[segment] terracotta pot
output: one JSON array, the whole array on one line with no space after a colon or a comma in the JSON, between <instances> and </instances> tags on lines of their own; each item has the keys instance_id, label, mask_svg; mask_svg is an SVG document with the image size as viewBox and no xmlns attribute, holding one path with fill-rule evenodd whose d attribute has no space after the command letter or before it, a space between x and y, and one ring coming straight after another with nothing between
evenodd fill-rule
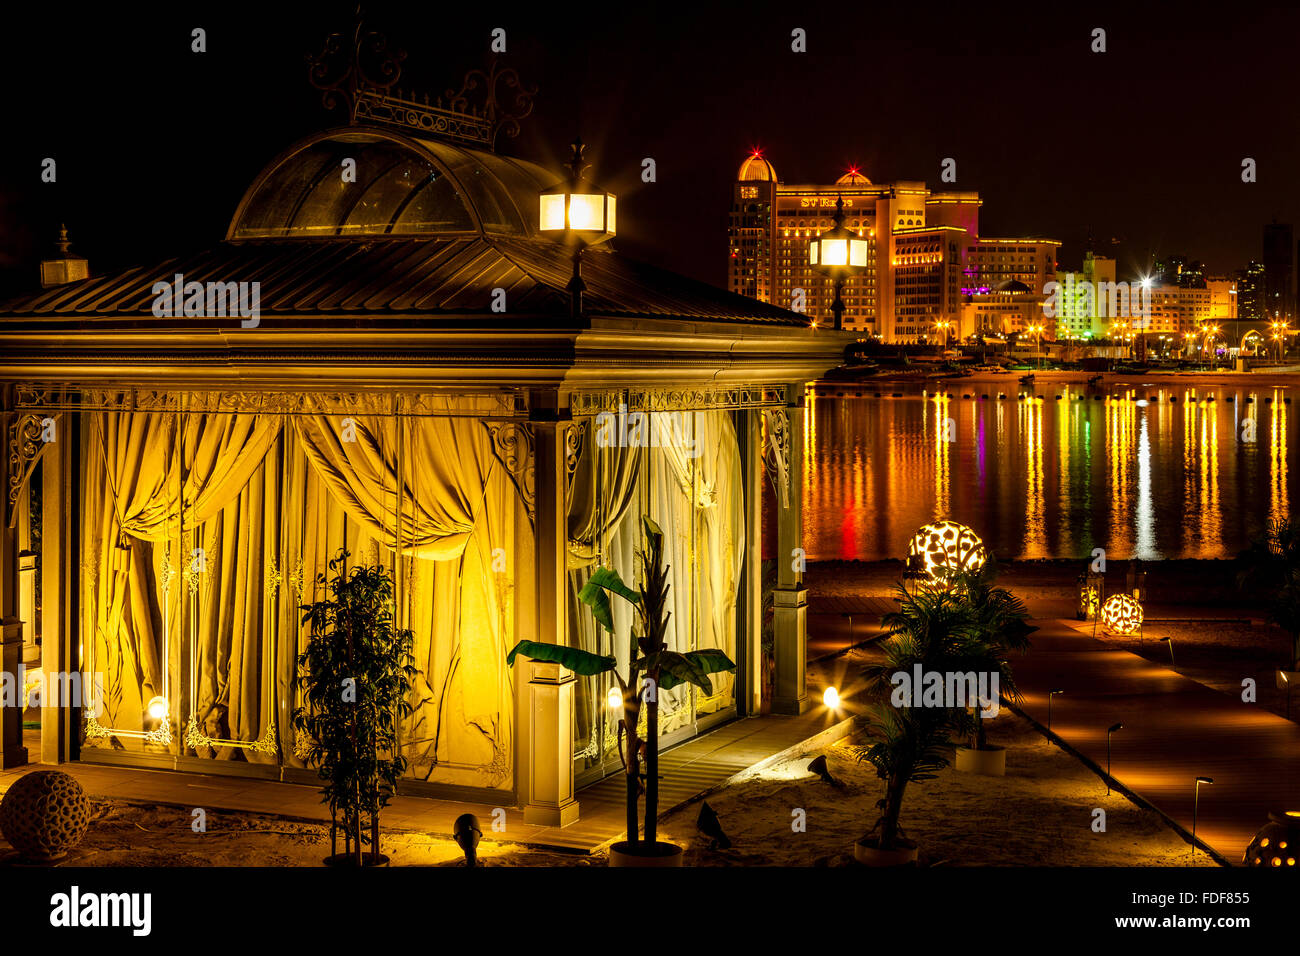
<instances>
[{"instance_id":1,"label":"terracotta pot","mask_svg":"<svg viewBox=\"0 0 1300 956\"><path fill-rule=\"evenodd\" d=\"M1006 752L1003 747L990 745L984 749L975 749L967 747L957 747L955 755L955 769L962 772L991 776L1005 776L1006 768Z\"/></svg>"},{"instance_id":2,"label":"terracotta pot","mask_svg":"<svg viewBox=\"0 0 1300 956\"><path fill-rule=\"evenodd\" d=\"M620 841L611 845L609 852L609 867L636 867L669 868L683 866L683 848L675 844L659 841L650 844L643 842L632 844L626 841Z\"/></svg>"},{"instance_id":3,"label":"terracotta pot","mask_svg":"<svg viewBox=\"0 0 1300 956\"><path fill-rule=\"evenodd\" d=\"M882 850L873 845L876 841L876 837L856 841L854 848L854 856L857 862L865 866L878 867L888 867L915 864L918 858L918 848L912 841L902 840L897 848L889 850Z\"/></svg>"}]
</instances>

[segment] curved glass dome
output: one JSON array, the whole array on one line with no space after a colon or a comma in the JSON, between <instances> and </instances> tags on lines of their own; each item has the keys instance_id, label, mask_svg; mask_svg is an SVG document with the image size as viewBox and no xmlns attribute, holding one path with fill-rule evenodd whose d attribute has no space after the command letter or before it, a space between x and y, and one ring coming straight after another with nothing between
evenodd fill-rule
<instances>
[{"instance_id":1,"label":"curved glass dome","mask_svg":"<svg viewBox=\"0 0 1300 956\"><path fill-rule=\"evenodd\" d=\"M322 133L288 150L261 173L245 195L228 231L227 239L487 233L512 236L531 236L537 232L538 192L562 178L533 164L447 143L415 139L382 130L368 128ZM346 160L355 162L355 181L343 181Z\"/></svg>"}]
</instances>

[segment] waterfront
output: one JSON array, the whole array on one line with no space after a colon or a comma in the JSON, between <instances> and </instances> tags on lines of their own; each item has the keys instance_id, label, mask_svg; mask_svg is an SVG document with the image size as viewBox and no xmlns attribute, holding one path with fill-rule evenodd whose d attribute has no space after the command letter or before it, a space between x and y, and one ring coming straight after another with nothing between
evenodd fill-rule
<instances>
[{"instance_id":1,"label":"waterfront","mask_svg":"<svg viewBox=\"0 0 1300 956\"><path fill-rule=\"evenodd\" d=\"M805 428L805 545L809 560L877 560L904 556L911 533L935 518L949 517L975 528L996 555L1005 559L1084 558L1103 547L1111 559L1232 558L1271 520L1287 516L1300 485L1293 459L1298 440L1296 414L1288 400L1297 388L1246 381L1239 385L1155 382L1103 383L1103 388L1041 382L1035 388L1004 377L996 383L957 379L923 387L871 382L848 388L864 397L838 397L824 389L810 391Z\"/></svg>"}]
</instances>

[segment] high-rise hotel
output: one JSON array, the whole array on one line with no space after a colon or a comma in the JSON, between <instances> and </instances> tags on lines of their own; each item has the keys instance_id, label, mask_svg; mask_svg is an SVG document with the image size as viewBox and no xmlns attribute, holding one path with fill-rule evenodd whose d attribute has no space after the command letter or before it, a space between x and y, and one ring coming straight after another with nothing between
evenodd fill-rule
<instances>
[{"instance_id":1,"label":"high-rise hotel","mask_svg":"<svg viewBox=\"0 0 1300 956\"><path fill-rule=\"evenodd\" d=\"M1022 330L1040 314L1045 283L1055 278L1058 241L1037 239L992 239L979 236L979 194L974 192L932 193L923 181L904 181L878 186L854 168L829 185L789 185L780 181L771 162L756 151L742 162L734 187L729 226L729 287L732 291L809 314L819 324L831 322L832 284L809 263L809 241L831 227L838 197L844 197L845 225L868 240L868 268L845 284L844 328L895 342L934 341L936 335L951 341L978 332L1005 334ZM943 332L939 323L951 323Z\"/></svg>"}]
</instances>

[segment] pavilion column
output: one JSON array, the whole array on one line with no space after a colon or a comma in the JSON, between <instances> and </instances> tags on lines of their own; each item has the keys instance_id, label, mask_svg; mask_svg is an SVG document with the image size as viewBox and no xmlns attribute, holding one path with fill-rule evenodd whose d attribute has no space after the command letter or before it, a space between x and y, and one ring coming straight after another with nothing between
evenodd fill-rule
<instances>
[{"instance_id":1,"label":"pavilion column","mask_svg":"<svg viewBox=\"0 0 1300 956\"><path fill-rule=\"evenodd\" d=\"M575 675L558 664L522 659L516 667L519 708L519 757L520 801L523 806L525 823L544 826L565 826L578 820L579 806L575 798L573 754ZM565 435L569 409L561 407L555 390L538 390L530 398L535 486L534 526L536 579L534 640L557 645L566 643L567 552L566 461Z\"/></svg>"},{"instance_id":2,"label":"pavilion column","mask_svg":"<svg viewBox=\"0 0 1300 956\"><path fill-rule=\"evenodd\" d=\"M0 769L7 769L28 763L22 735L22 716L25 703L24 682L20 670L23 648L23 622L18 613L19 588L18 583L18 536L16 527L10 527L17 503L8 498L9 483L6 479L3 506L0 510ZM0 427L8 440L10 424L16 420L11 405L12 390L6 389L3 411L0 415Z\"/></svg>"},{"instance_id":3,"label":"pavilion column","mask_svg":"<svg viewBox=\"0 0 1300 956\"><path fill-rule=\"evenodd\" d=\"M81 563L75 515L79 514L81 476L76 451L80 436L80 417L68 412L62 418L56 441L45 448L41 466L42 487L42 617L41 667L46 674L78 674L82 665L79 647L79 604ZM94 675L82 674L83 688L81 699L60 700L61 694L42 695L41 726L41 762L60 763L78 759L82 699L96 690ZM47 679L46 688L54 686Z\"/></svg>"},{"instance_id":4,"label":"pavilion column","mask_svg":"<svg viewBox=\"0 0 1300 956\"><path fill-rule=\"evenodd\" d=\"M789 715L801 714L810 707L806 684L807 642L807 591L803 584L804 563L802 505L804 422L805 401L802 383L788 388L786 410L789 441L788 459L789 491L788 500L783 507L778 493L777 522L777 585L774 592L774 623L775 667L772 713Z\"/></svg>"},{"instance_id":5,"label":"pavilion column","mask_svg":"<svg viewBox=\"0 0 1300 956\"><path fill-rule=\"evenodd\" d=\"M745 541L739 596L739 665L742 669L737 699L740 715L757 715L761 709L763 684L762 625L762 487L763 478L762 413L760 409L745 409L740 412L739 436Z\"/></svg>"}]
</instances>

